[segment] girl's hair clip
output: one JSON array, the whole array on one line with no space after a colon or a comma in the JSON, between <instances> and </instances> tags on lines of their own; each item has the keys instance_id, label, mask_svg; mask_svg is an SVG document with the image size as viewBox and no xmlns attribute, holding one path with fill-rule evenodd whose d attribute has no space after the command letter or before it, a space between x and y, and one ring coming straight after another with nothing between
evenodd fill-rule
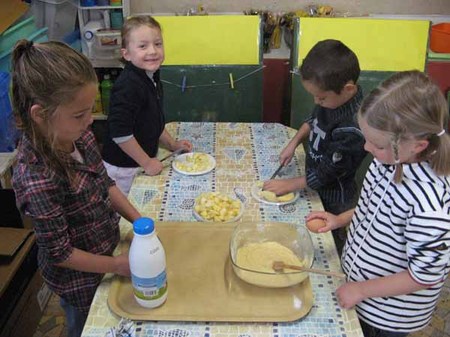
<instances>
[{"instance_id":1,"label":"girl's hair clip","mask_svg":"<svg viewBox=\"0 0 450 337\"><path fill-rule=\"evenodd\" d=\"M445 132L445 129L441 129L443 130L436 134L438 137L440 137L445 134L446 130Z\"/></svg>"}]
</instances>

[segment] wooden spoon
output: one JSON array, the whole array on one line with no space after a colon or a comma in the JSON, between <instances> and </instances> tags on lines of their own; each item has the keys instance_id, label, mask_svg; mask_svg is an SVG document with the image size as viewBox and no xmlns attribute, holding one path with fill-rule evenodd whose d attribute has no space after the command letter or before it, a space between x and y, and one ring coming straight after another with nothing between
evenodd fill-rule
<instances>
[{"instance_id":1,"label":"wooden spoon","mask_svg":"<svg viewBox=\"0 0 450 337\"><path fill-rule=\"evenodd\" d=\"M272 268L273 268L275 272L283 272L284 269L289 269L302 271L331 276L342 278L345 278L346 276L345 274L338 272L329 271L318 269L313 268L301 267L299 266L286 264L282 261L274 261L273 264Z\"/></svg>"}]
</instances>

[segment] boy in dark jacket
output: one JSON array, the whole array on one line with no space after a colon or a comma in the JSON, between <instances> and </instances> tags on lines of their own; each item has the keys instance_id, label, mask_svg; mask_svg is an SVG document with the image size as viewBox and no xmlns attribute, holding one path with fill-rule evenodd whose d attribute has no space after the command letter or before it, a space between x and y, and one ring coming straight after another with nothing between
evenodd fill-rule
<instances>
[{"instance_id":1,"label":"boy in dark jacket","mask_svg":"<svg viewBox=\"0 0 450 337\"><path fill-rule=\"evenodd\" d=\"M356 115L363 97L361 87L356 84L360 73L359 63L356 54L341 42L336 40L325 40L317 43L306 56L300 68L301 80L304 87L314 98L315 106L311 114L281 153L280 162L284 165L289 164L295 152L297 146L308 136L308 148L306 152L306 175L290 179L272 180L265 182L264 189L280 195L309 187L315 190L319 193L325 210L334 214L338 214L355 207L358 197L358 193L355 177L357 169L366 155L364 148L365 140L357 124ZM338 233L333 233L339 253L344 241Z\"/></svg>"}]
</instances>

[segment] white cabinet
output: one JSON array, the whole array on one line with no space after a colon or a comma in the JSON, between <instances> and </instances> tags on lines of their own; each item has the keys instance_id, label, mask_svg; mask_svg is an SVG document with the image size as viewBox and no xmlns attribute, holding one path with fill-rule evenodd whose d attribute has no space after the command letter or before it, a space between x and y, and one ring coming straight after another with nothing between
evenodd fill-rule
<instances>
[{"instance_id":1,"label":"white cabinet","mask_svg":"<svg viewBox=\"0 0 450 337\"><path fill-rule=\"evenodd\" d=\"M78 1L78 11L79 25L81 38L82 52L87 55L95 67L120 67L120 56L121 38L120 33L121 23L129 14L130 9L129 4L129 0L122 0L122 6L82 6L80 1Z\"/></svg>"}]
</instances>

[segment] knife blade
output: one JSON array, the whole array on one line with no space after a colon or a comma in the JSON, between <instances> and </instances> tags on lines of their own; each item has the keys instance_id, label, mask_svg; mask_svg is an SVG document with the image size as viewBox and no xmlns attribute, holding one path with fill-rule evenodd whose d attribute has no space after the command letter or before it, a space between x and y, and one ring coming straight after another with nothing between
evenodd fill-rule
<instances>
[{"instance_id":1,"label":"knife blade","mask_svg":"<svg viewBox=\"0 0 450 337\"><path fill-rule=\"evenodd\" d=\"M269 180L271 180L275 178L279 173L282 169L284 167L283 164L280 164L280 165L270 178Z\"/></svg>"},{"instance_id":2,"label":"knife blade","mask_svg":"<svg viewBox=\"0 0 450 337\"><path fill-rule=\"evenodd\" d=\"M162 162L170 158L171 157L176 156L184 152L185 151L187 150L183 148L181 148L177 150L168 155L160 160L160 162Z\"/></svg>"}]
</instances>

